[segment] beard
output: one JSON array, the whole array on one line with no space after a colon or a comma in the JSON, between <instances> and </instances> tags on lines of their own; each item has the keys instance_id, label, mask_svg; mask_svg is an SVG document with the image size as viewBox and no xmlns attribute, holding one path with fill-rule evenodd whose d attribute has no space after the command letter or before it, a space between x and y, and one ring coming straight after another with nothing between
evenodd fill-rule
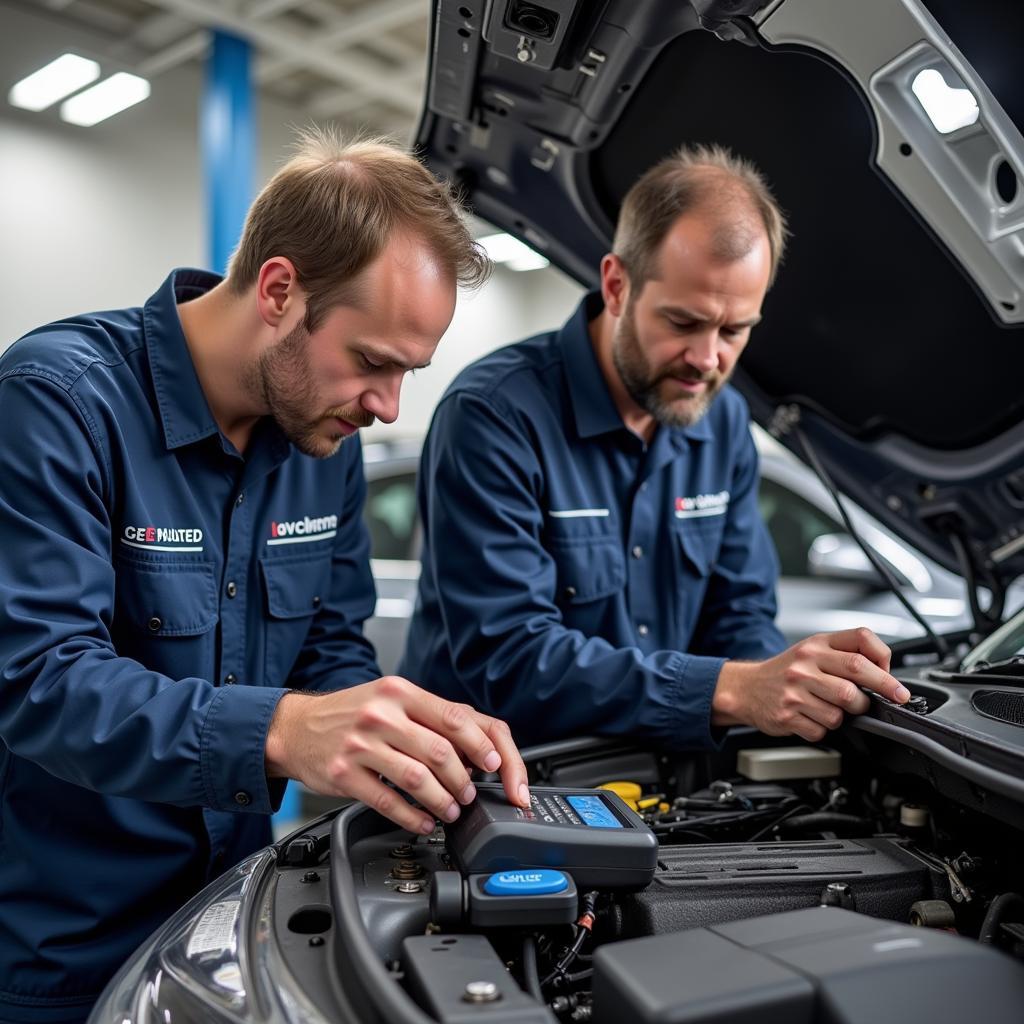
<instances>
[{"instance_id":1,"label":"beard","mask_svg":"<svg viewBox=\"0 0 1024 1024\"><path fill-rule=\"evenodd\" d=\"M730 374L723 374L716 370L704 373L686 366L658 371L654 370L642 348L637 330L633 303L629 301L618 326L612 347L613 362L625 388L634 402L652 416L658 424L673 427L690 427L704 416L714 398L728 380ZM672 384L673 380L705 383L705 387L697 394L680 393Z\"/></svg>"},{"instance_id":2,"label":"beard","mask_svg":"<svg viewBox=\"0 0 1024 1024\"><path fill-rule=\"evenodd\" d=\"M359 427L370 426L375 419L357 404L335 407L318 412L319 404L315 376L309 357L309 333L301 322L289 334L261 354L243 372L243 384L250 392L259 396L285 436L301 453L317 458L326 458L336 454L345 437L333 422L337 418Z\"/></svg>"}]
</instances>

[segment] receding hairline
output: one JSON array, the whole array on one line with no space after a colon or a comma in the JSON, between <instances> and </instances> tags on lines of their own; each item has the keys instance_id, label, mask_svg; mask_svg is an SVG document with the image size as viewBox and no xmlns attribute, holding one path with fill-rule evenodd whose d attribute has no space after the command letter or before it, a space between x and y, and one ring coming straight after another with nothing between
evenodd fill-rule
<instances>
[{"instance_id":1,"label":"receding hairline","mask_svg":"<svg viewBox=\"0 0 1024 1024\"><path fill-rule=\"evenodd\" d=\"M485 252L474 242L461 216L461 197L447 184L437 179L417 156L387 137L363 135L348 139L336 129L312 126L296 130L291 155L260 192L250 208L242 236L228 267L227 286L238 294L256 282L261 265L275 256L287 257L295 267L297 282L308 294L308 329L312 329L335 302L358 305L361 273L378 256L392 232L407 230L422 240L459 287L476 288L486 280L491 266Z\"/></svg>"},{"instance_id":2,"label":"receding hairline","mask_svg":"<svg viewBox=\"0 0 1024 1024\"><path fill-rule=\"evenodd\" d=\"M763 175L754 164L719 145L684 145L648 169L626 193L619 216L612 248L637 286L660 270L657 265L665 239L680 219L689 215L705 217L713 227L710 258L725 263L746 257L762 237L766 238L770 254L769 287L773 281L782 258L788 233L786 219Z\"/></svg>"},{"instance_id":3,"label":"receding hairline","mask_svg":"<svg viewBox=\"0 0 1024 1024\"><path fill-rule=\"evenodd\" d=\"M751 204L720 204L712 200L706 203L698 203L677 216L670 224L659 244L652 254L647 267L646 279L661 279L661 264L664 250L678 224L685 220L702 220L708 229L709 243L708 254L712 262L718 265L732 264L748 257L762 240L768 249L770 260L771 244L768 232L756 208Z\"/></svg>"}]
</instances>

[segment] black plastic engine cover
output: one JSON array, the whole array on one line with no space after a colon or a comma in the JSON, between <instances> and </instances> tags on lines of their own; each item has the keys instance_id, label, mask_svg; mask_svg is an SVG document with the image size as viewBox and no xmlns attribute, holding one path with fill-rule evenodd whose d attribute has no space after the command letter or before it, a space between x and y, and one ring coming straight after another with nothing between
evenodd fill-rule
<instances>
[{"instance_id":1,"label":"black plastic engine cover","mask_svg":"<svg viewBox=\"0 0 1024 1024\"><path fill-rule=\"evenodd\" d=\"M619 937L634 937L675 931L819 905L824 888L833 881L848 884L858 913L899 921L908 921L911 904L921 899L950 897L946 880L893 839L867 839L680 846L661 847L655 880L645 891L617 900Z\"/></svg>"},{"instance_id":2,"label":"black plastic engine cover","mask_svg":"<svg viewBox=\"0 0 1024 1024\"><path fill-rule=\"evenodd\" d=\"M992 948L946 932L883 922L837 908L821 907L604 946L596 952L594 963L594 1024L721 1024L904 1024L908 1021L955 1024L977 1019L989 1024L1018 1024L1024 1004L1024 966Z\"/></svg>"}]
</instances>

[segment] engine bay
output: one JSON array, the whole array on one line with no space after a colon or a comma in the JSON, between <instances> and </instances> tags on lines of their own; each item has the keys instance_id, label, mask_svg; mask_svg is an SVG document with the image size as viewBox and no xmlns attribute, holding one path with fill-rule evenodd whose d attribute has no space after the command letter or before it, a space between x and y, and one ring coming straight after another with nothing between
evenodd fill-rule
<instances>
[{"instance_id":1,"label":"engine bay","mask_svg":"<svg viewBox=\"0 0 1024 1024\"><path fill-rule=\"evenodd\" d=\"M836 733L834 749L797 746L739 730L714 754L675 756L612 741L571 741L528 752L533 798L595 812L574 826L612 861L645 870L643 844L619 848L634 820L653 845L648 883L585 867L565 821L538 845L515 846L516 831L494 833L488 846L472 806L456 826L440 826L429 837L403 833L360 804L325 819L280 845L272 919L282 956L302 989L334 1020L354 999L360 1014L389 1022L522 1021L693 1021L798 1020L829 1023L967 1019L983 983L987 1020L1020 1020L1024 1006L1024 886L1021 835L1012 818L986 814L987 793L968 781L969 800L940 795L936 765L904 743L896 749L871 729ZM930 696L914 710L875 707L867 719L923 718L946 702ZM1002 810L1008 798L997 795L987 807Z\"/></svg>"}]
</instances>

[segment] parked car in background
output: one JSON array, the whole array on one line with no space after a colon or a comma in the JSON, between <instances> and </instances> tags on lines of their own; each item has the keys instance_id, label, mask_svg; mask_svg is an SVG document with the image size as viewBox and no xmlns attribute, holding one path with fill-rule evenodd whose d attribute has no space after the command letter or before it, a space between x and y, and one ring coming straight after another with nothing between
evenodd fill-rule
<instances>
[{"instance_id":1,"label":"parked car in background","mask_svg":"<svg viewBox=\"0 0 1024 1024\"><path fill-rule=\"evenodd\" d=\"M755 427L762 463L760 506L780 560L777 623L789 642L820 632L866 625L889 643L920 636L922 631L879 575L843 525L832 498L810 470ZM393 671L401 655L416 597L422 536L416 499L419 440L368 442L364 450L368 492L364 515L371 535L372 568L378 592L376 614L365 626L376 647L383 672ZM962 578L915 551L847 498L843 500L858 532L898 582L901 592L938 633L962 630L972 625ZM1020 593L1012 590L1010 603L1014 607L1022 602Z\"/></svg>"},{"instance_id":2,"label":"parked car in background","mask_svg":"<svg viewBox=\"0 0 1024 1024\"><path fill-rule=\"evenodd\" d=\"M364 463L368 491L363 514L371 537L371 566L377 591L376 614L366 623L365 632L376 648L381 669L386 674L393 672L401 656L414 604L420 571L421 530L417 511L416 482L421 444L419 440L384 441L364 444Z\"/></svg>"}]
</instances>

